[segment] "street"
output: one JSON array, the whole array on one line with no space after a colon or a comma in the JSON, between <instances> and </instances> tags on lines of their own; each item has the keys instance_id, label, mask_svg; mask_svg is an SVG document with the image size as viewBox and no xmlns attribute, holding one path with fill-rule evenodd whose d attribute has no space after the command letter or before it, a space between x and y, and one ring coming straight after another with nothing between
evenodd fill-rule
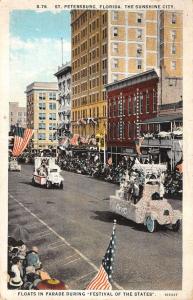
<instances>
[{"instance_id":1,"label":"street","mask_svg":"<svg viewBox=\"0 0 193 300\"><path fill-rule=\"evenodd\" d=\"M116 229L117 245L115 259L113 279L113 288L128 290L132 289L137 290L181 289L182 271L182 232L174 232L168 228L161 228L153 234L147 232L144 226L136 224L110 212L108 198L119 186L82 175L62 171L64 179L64 189L47 189L31 185L31 181L33 169L33 165L22 165L22 172L9 172L9 201L8 230L10 237L18 225L29 235L29 239L26 243L28 247L37 246L44 269L48 271L51 276L65 281L71 289L84 289L97 272L109 243L113 225L113 221L116 217L117 223ZM173 200L172 205L181 210L181 201Z\"/></svg>"}]
</instances>

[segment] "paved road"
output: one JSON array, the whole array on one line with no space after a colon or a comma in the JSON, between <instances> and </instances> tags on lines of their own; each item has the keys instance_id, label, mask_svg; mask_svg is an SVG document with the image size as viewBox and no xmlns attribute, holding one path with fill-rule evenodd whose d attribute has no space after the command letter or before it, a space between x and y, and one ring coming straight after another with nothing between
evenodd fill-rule
<instances>
[{"instance_id":1,"label":"paved road","mask_svg":"<svg viewBox=\"0 0 193 300\"><path fill-rule=\"evenodd\" d=\"M114 193L117 186L112 184L100 181L81 175L65 172L61 172L65 179L64 184L64 190L49 190L31 185L31 177L33 166L23 164L21 173L9 172L9 235L13 234L14 230L20 226L24 235L29 233L28 247L35 245L39 248L40 256L44 267L52 276L63 280L73 289L83 289L95 275L108 245L112 230L112 223L116 216L117 222L116 232L117 238L117 246L114 269L114 281L113 288L118 289L174 289L181 289L182 267L182 249L181 232L176 233L166 228L152 234L148 233L143 226L134 223L109 212L109 195ZM173 201L172 205L180 207L181 201Z\"/></svg>"}]
</instances>

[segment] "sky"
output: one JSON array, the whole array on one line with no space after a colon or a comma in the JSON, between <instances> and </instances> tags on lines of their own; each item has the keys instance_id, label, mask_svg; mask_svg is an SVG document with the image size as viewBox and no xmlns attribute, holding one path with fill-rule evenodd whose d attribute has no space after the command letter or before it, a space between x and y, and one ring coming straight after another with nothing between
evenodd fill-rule
<instances>
[{"instance_id":1,"label":"sky","mask_svg":"<svg viewBox=\"0 0 193 300\"><path fill-rule=\"evenodd\" d=\"M57 82L57 78L53 74L57 72L58 68L62 63L62 53L61 38L63 38L63 63L70 61L71 51L71 38L70 15L70 11L50 12L38 12L30 10L15 10L10 13L10 93L10 102L19 102L20 106L26 106L26 93L25 95L26 86L35 81L52 81Z\"/></svg>"}]
</instances>

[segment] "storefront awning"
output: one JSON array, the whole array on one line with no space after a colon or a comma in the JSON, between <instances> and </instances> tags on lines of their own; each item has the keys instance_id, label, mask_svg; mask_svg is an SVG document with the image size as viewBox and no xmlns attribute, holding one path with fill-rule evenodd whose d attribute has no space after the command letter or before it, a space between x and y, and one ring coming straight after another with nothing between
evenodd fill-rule
<instances>
[{"instance_id":1,"label":"storefront awning","mask_svg":"<svg viewBox=\"0 0 193 300\"><path fill-rule=\"evenodd\" d=\"M181 113L180 115L170 115L158 116L144 121L137 123L140 124L159 124L166 123L175 122L179 122L183 120Z\"/></svg>"}]
</instances>

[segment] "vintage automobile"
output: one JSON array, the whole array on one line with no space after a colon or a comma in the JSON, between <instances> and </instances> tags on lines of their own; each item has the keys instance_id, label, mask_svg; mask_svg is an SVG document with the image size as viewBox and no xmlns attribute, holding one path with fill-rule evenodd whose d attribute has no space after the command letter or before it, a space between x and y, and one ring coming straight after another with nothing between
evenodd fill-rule
<instances>
[{"instance_id":1,"label":"vintage automobile","mask_svg":"<svg viewBox=\"0 0 193 300\"><path fill-rule=\"evenodd\" d=\"M9 171L19 171L20 173L21 169L21 165L19 165L17 160L15 159L11 159L9 162L9 163L8 167Z\"/></svg>"},{"instance_id":2,"label":"vintage automobile","mask_svg":"<svg viewBox=\"0 0 193 300\"><path fill-rule=\"evenodd\" d=\"M171 225L174 231L178 231L180 228L182 216L180 210L174 210L167 200L161 197L159 191L162 184L161 182L154 183L153 185L145 183L145 180L141 180L139 175L133 172L129 175L127 170L125 177L120 185L120 189L116 191L115 195L110 196L110 209L111 211L120 215L139 224L144 224L149 232L152 233L157 230L157 225Z\"/></svg>"},{"instance_id":3,"label":"vintage automobile","mask_svg":"<svg viewBox=\"0 0 193 300\"><path fill-rule=\"evenodd\" d=\"M35 160L35 169L32 178L32 184L35 185L45 186L48 189L53 187L54 186L59 187L57 188L63 189L63 182L64 180L60 173L61 170L59 166L55 164L55 158L51 157L36 157Z\"/></svg>"}]
</instances>

